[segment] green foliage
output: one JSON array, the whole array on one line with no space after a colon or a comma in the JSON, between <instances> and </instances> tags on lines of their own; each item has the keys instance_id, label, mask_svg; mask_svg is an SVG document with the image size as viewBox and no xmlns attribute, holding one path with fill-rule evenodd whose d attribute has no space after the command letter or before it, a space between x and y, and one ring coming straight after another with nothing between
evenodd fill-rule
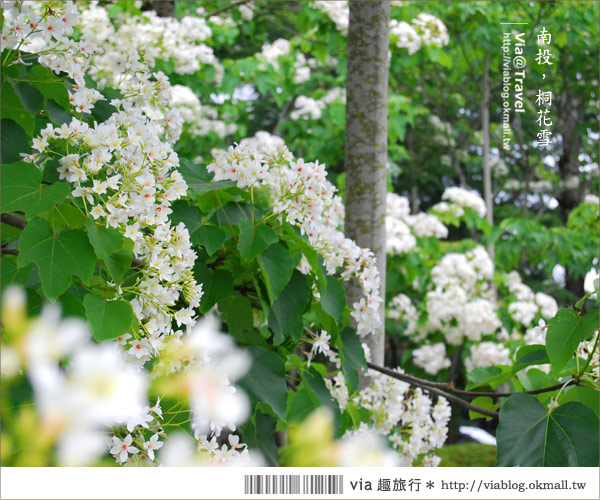
<instances>
[{"instance_id":1,"label":"green foliage","mask_svg":"<svg viewBox=\"0 0 600 500\"><path fill-rule=\"evenodd\" d=\"M580 342L591 337L598 328L599 318L597 309L588 312L583 318L576 312L572 309L560 309L556 316L548 323L548 331L546 339L546 349L555 372L559 372L567 363L571 359L574 352Z\"/></svg>"},{"instance_id":2,"label":"green foliage","mask_svg":"<svg viewBox=\"0 0 600 500\"><path fill-rule=\"evenodd\" d=\"M57 234L53 232L48 222L39 218L30 221L21 236L19 247L18 266L21 268L33 263L37 265L42 282L42 288L45 295L51 300L55 300L68 289L71 284L73 275L79 277L85 285L89 285L96 261L96 257L85 232L80 230L69 230Z\"/></svg>"},{"instance_id":3,"label":"green foliage","mask_svg":"<svg viewBox=\"0 0 600 500\"><path fill-rule=\"evenodd\" d=\"M83 300L87 319L89 323L94 339L98 341L110 340L129 331L134 317L132 308L129 302L121 300L108 300L107 298L94 294L86 294Z\"/></svg>"},{"instance_id":4,"label":"green foliage","mask_svg":"<svg viewBox=\"0 0 600 500\"><path fill-rule=\"evenodd\" d=\"M579 467L598 467L598 453L599 423L597 415L589 408L578 402L571 401L552 410L548 410L533 396L526 394L517 394L510 397L503 406L500 412L500 421L497 432L498 444L498 466L514 466L537 467L541 466L556 467L566 466Z\"/></svg>"}]
</instances>

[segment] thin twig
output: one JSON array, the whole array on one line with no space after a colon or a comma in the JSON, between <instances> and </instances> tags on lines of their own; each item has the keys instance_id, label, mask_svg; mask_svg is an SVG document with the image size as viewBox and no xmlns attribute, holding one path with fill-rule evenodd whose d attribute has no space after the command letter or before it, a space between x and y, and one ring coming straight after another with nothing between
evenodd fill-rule
<instances>
[{"instance_id":1,"label":"thin twig","mask_svg":"<svg viewBox=\"0 0 600 500\"><path fill-rule=\"evenodd\" d=\"M19 253L18 250L13 249L1 248L1 254L5 254L18 256Z\"/></svg>"},{"instance_id":2,"label":"thin twig","mask_svg":"<svg viewBox=\"0 0 600 500\"><path fill-rule=\"evenodd\" d=\"M217 9L214 11L206 15L205 18L207 19L214 16L235 8L247 3L248 3L252 0L240 0L221 8Z\"/></svg>"}]
</instances>

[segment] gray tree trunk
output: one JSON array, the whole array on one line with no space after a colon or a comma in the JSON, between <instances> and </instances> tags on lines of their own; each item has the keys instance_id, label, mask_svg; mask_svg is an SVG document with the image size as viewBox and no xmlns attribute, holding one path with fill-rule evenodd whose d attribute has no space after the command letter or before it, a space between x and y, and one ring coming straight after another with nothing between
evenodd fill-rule
<instances>
[{"instance_id":1,"label":"gray tree trunk","mask_svg":"<svg viewBox=\"0 0 600 500\"><path fill-rule=\"evenodd\" d=\"M381 280L380 295L385 298L386 255L385 250L386 171L387 160L388 66L390 6L389 1L367 0L349 2L350 13L348 37L346 131L345 159L346 169L346 191L345 234L363 247L371 248L375 255ZM374 335L367 337L373 363L383 365L385 336L384 319L384 307L380 307L381 329ZM350 305L361 298L361 288L352 280L346 289Z\"/></svg>"},{"instance_id":2,"label":"gray tree trunk","mask_svg":"<svg viewBox=\"0 0 600 500\"><path fill-rule=\"evenodd\" d=\"M484 63L483 96L481 109L483 136L483 174L484 196L487 211L486 218L490 225L493 225L493 203L492 180L490 160L490 130L489 107L489 54L486 53Z\"/></svg>"}]
</instances>

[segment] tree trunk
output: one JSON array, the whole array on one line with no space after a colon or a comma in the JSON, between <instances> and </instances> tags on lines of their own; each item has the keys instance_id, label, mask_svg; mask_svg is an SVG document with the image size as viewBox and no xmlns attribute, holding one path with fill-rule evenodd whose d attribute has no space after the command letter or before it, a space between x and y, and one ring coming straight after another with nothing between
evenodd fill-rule
<instances>
[{"instance_id":1,"label":"tree trunk","mask_svg":"<svg viewBox=\"0 0 600 500\"><path fill-rule=\"evenodd\" d=\"M386 255L385 250L386 171L387 158L388 70L390 3L386 1L368 0L349 3L350 13L348 37L346 129L345 161L346 165L346 193L345 234L361 246L369 248L374 252L381 280L380 295L385 298ZM384 324L384 307L380 307L381 327L377 333L366 338L371 351L372 363L383 364L385 331ZM362 294L359 285L353 279L346 288L350 305L359 300Z\"/></svg>"},{"instance_id":2,"label":"tree trunk","mask_svg":"<svg viewBox=\"0 0 600 500\"><path fill-rule=\"evenodd\" d=\"M149 0L144 2L141 11L154 10L159 17L173 17L175 12L176 0Z\"/></svg>"}]
</instances>

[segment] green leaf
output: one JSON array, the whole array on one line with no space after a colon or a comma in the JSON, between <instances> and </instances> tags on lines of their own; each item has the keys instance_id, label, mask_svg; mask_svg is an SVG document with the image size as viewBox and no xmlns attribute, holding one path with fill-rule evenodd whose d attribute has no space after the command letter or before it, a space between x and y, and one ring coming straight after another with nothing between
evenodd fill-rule
<instances>
[{"instance_id":1,"label":"green leaf","mask_svg":"<svg viewBox=\"0 0 600 500\"><path fill-rule=\"evenodd\" d=\"M12 85L7 81L5 81L1 88L0 93L2 97L0 108L0 115L2 119L10 119L17 123L29 136L33 136L34 128L34 118L26 109L17 95Z\"/></svg>"},{"instance_id":2,"label":"green leaf","mask_svg":"<svg viewBox=\"0 0 600 500\"><path fill-rule=\"evenodd\" d=\"M312 411L321 406L321 404L314 391L303 381L299 386L297 392L291 391L289 393L286 415L286 419L289 424L299 423L303 421Z\"/></svg>"},{"instance_id":3,"label":"green leaf","mask_svg":"<svg viewBox=\"0 0 600 500\"><path fill-rule=\"evenodd\" d=\"M200 312L204 313L209 311L217 302L220 302L230 297L233 292L233 276L228 270L219 269L207 275L205 280L202 281L204 293L201 300L199 308Z\"/></svg>"},{"instance_id":4,"label":"green leaf","mask_svg":"<svg viewBox=\"0 0 600 500\"><path fill-rule=\"evenodd\" d=\"M278 449L275 441L276 431L276 419L268 414L257 411L255 415L243 426L241 431L244 443L254 450L260 452L267 465L275 467L279 465L278 454Z\"/></svg>"},{"instance_id":5,"label":"green leaf","mask_svg":"<svg viewBox=\"0 0 600 500\"><path fill-rule=\"evenodd\" d=\"M558 311L556 316L549 321L546 339L546 349L552 365L553 372L558 373L567 363L572 357L580 342L590 337L598 326L599 318L598 309L594 309L589 312L582 318L572 309L563 308Z\"/></svg>"},{"instance_id":6,"label":"green leaf","mask_svg":"<svg viewBox=\"0 0 600 500\"><path fill-rule=\"evenodd\" d=\"M327 289L325 293L321 293L321 305L324 311L331 315L336 321L340 320L345 309L346 305L346 295L342 284L339 280L332 276L326 276L327 284Z\"/></svg>"},{"instance_id":7,"label":"green leaf","mask_svg":"<svg viewBox=\"0 0 600 500\"><path fill-rule=\"evenodd\" d=\"M257 345L262 344L262 338L254 329L254 319L251 304L248 298L241 296L237 296L221 302L218 306L220 314L221 314L230 334L235 338L237 342L243 345Z\"/></svg>"},{"instance_id":8,"label":"green leaf","mask_svg":"<svg viewBox=\"0 0 600 500\"><path fill-rule=\"evenodd\" d=\"M265 251L271 245L277 242L278 238L274 231L268 226L263 224L255 227L250 219L241 219L238 224L240 228L240 232L238 244L238 248L243 259L249 262Z\"/></svg>"},{"instance_id":9,"label":"green leaf","mask_svg":"<svg viewBox=\"0 0 600 500\"><path fill-rule=\"evenodd\" d=\"M48 99L46 103L46 110L51 121L55 124L60 126L64 124L68 124L72 121L73 117L70 113L57 104L54 100Z\"/></svg>"},{"instance_id":10,"label":"green leaf","mask_svg":"<svg viewBox=\"0 0 600 500\"><path fill-rule=\"evenodd\" d=\"M119 299L115 300L109 300L97 295L91 293L84 296L83 302L86 314L92 333L93 338L99 342L115 338L129 331L133 317L133 310L130 303Z\"/></svg>"},{"instance_id":11,"label":"green leaf","mask_svg":"<svg viewBox=\"0 0 600 500\"><path fill-rule=\"evenodd\" d=\"M322 406L329 408L331 410L334 417L334 424L335 436L338 437L341 429L341 414L339 406L336 400L331 395L320 373L312 366L308 370L303 373L303 378L311 389L314 391Z\"/></svg>"},{"instance_id":12,"label":"green leaf","mask_svg":"<svg viewBox=\"0 0 600 500\"><path fill-rule=\"evenodd\" d=\"M12 255L4 255L1 260L1 266L0 281L2 290L4 290L11 284L18 284L23 285L29 281L33 267L31 264L22 268L18 268L17 263L17 257Z\"/></svg>"},{"instance_id":13,"label":"green leaf","mask_svg":"<svg viewBox=\"0 0 600 500\"><path fill-rule=\"evenodd\" d=\"M534 396L527 394L517 394L508 398L500 411L499 424L497 431L498 453L498 466L551 467L569 466L574 467L598 467L598 455L599 423L598 418L591 409L578 402L569 402L556 408L550 413Z\"/></svg>"},{"instance_id":14,"label":"green leaf","mask_svg":"<svg viewBox=\"0 0 600 500\"><path fill-rule=\"evenodd\" d=\"M21 159L20 153L27 152L31 150L27 135L21 127L13 120L3 118L1 121L1 128L2 132L1 137L1 147L0 152L2 165L17 162Z\"/></svg>"},{"instance_id":15,"label":"green leaf","mask_svg":"<svg viewBox=\"0 0 600 500\"><path fill-rule=\"evenodd\" d=\"M191 241L196 244L200 244L205 247L209 256L211 256L222 247L226 239L226 234L219 226L204 225L198 229L192 234Z\"/></svg>"},{"instance_id":16,"label":"green leaf","mask_svg":"<svg viewBox=\"0 0 600 500\"><path fill-rule=\"evenodd\" d=\"M181 157L179 171L186 181L188 185L189 189L199 194L214 190L221 189L237 185L234 181L224 180L211 182L214 174L208 172L204 165L196 164Z\"/></svg>"},{"instance_id":17,"label":"green leaf","mask_svg":"<svg viewBox=\"0 0 600 500\"><path fill-rule=\"evenodd\" d=\"M97 260L94 251L87 238L86 233L80 230L71 230L58 234L53 232L48 222L39 218L31 220L22 233L19 246L18 266L23 267L34 262L38 267L44 293L50 300L55 301L71 285L72 275L78 276L88 286Z\"/></svg>"},{"instance_id":18,"label":"green leaf","mask_svg":"<svg viewBox=\"0 0 600 500\"><path fill-rule=\"evenodd\" d=\"M60 182L49 185L41 185L42 173L35 165L23 162L19 162L9 165L2 165L0 176L1 188L1 209L4 213L20 210L26 212L28 218L32 218L43 213L51 210L55 204L63 201L71 193L69 184Z\"/></svg>"},{"instance_id":19,"label":"green leaf","mask_svg":"<svg viewBox=\"0 0 600 500\"><path fill-rule=\"evenodd\" d=\"M183 200L176 200L171 206L172 212L169 217L173 224L173 225L177 225L181 222L183 222L191 236L196 230L202 226L202 214L198 208L189 204Z\"/></svg>"},{"instance_id":20,"label":"green leaf","mask_svg":"<svg viewBox=\"0 0 600 500\"><path fill-rule=\"evenodd\" d=\"M249 396L253 404L259 402L263 402L269 405L275 413L281 420L285 421L286 413L287 387L285 383L285 367L281 358L273 352L260 346L251 346L246 349L253 358L252 366L249 372L239 383Z\"/></svg>"},{"instance_id":21,"label":"green leaf","mask_svg":"<svg viewBox=\"0 0 600 500\"><path fill-rule=\"evenodd\" d=\"M107 268L115 283L120 283L127 271L131 268L131 264L133 259L133 255L131 251L126 249L120 249L104 259L104 263L106 264Z\"/></svg>"},{"instance_id":22,"label":"green leaf","mask_svg":"<svg viewBox=\"0 0 600 500\"><path fill-rule=\"evenodd\" d=\"M343 329L341 333L342 347L342 367L345 379L349 385L349 392L352 393L358 387L359 379L359 369L367 370L366 360L364 354L361 342L355 330L347 327Z\"/></svg>"},{"instance_id":23,"label":"green leaf","mask_svg":"<svg viewBox=\"0 0 600 500\"><path fill-rule=\"evenodd\" d=\"M592 409L598 417L600 410L600 394L597 387L593 386L591 382L583 382L581 386L571 386L566 388L562 393L558 400L559 404L563 404L569 401L576 401L581 403Z\"/></svg>"},{"instance_id":24,"label":"green leaf","mask_svg":"<svg viewBox=\"0 0 600 500\"><path fill-rule=\"evenodd\" d=\"M60 302L62 315L65 317L72 316L86 318L85 309L80 298L73 294L67 292L59 297L58 301Z\"/></svg>"},{"instance_id":25,"label":"green leaf","mask_svg":"<svg viewBox=\"0 0 600 500\"><path fill-rule=\"evenodd\" d=\"M479 367L474 369L468 373L468 382L466 386L467 391L489 385L493 388L495 388L510 378L511 374L511 366L499 365L498 366L488 367Z\"/></svg>"},{"instance_id":26,"label":"green leaf","mask_svg":"<svg viewBox=\"0 0 600 500\"><path fill-rule=\"evenodd\" d=\"M283 290L289 281L296 266L289 252L283 245L277 243L270 246L263 254L258 256L258 262L264 278L271 305L276 299Z\"/></svg>"},{"instance_id":27,"label":"green leaf","mask_svg":"<svg viewBox=\"0 0 600 500\"><path fill-rule=\"evenodd\" d=\"M28 78L29 83L39 90L47 99L52 99L66 110L70 110L70 105L69 96L64 82L59 78L50 70L40 65L36 65L31 68Z\"/></svg>"},{"instance_id":28,"label":"green leaf","mask_svg":"<svg viewBox=\"0 0 600 500\"><path fill-rule=\"evenodd\" d=\"M65 228L72 229L79 229L83 227L87 219L84 213L77 207L70 202L66 202L52 208L49 215L48 220L49 221L53 231L59 231Z\"/></svg>"},{"instance_id":29,"label":"green leaf","mask_svg":"<svg viewBox=\"0 0 600 500\"><path fill-rule=\"evenodd\" d=\"M516 360L513 369L513 374L520 370L530 365L545 364L550 362L544 345L527 345L522 347L517 351Z\"/></svg>"},{"instance_id":30,"label":"green leaf","mask_svg":"<svg viewBox=\"0 0 600 500\"><path fill-rule=\"evenodd\" d=\"M122 248L124 240L123 234L116 229L110 227L98 226L92 219L88 219L85 225L87 229L88 238L93 247L98 259L104 259Z\"/></svg>"},{"instance_id":31,"label":"green leaf","mask_svg":"<svg viewBox=\"0 0 600 500\"><path fill-rule=\"evenodd\" d=\"M15 86L15 91L25 108L31 115L35 117L43 105L44 101L43 97L37 89L27 82L17 82Z\"/></svg>"},{"instance_id":32,"label":"green leaf","mask_svg":"<svg viewBox=\"0 0 600 500\"><path fill-rule=\"evenodd\" d=\"M484 396L480 396L475 398L471 403L481 408L486 409L493 411L497 410L499 403L495 403L491 397ZM469 418L473 420L480 418L485 418L488 422L494 418L472 410L469 410Z\"/></svg>"},{"instance_id":33,"label":"green leaf","mask_svg":"<svg viewBox=\"0 0 600 500\"><path fill-rule=\"evenodd\" d=\"M282 292L273 304L269 317L269 326L275 334L276 344L281 344L286 338L291 337L294 341L298 342L303 332L303 314L310 302L312 295L310 285L307 278L299 271L295 270L291 279Z\"/></svg>"}]
</instances>

